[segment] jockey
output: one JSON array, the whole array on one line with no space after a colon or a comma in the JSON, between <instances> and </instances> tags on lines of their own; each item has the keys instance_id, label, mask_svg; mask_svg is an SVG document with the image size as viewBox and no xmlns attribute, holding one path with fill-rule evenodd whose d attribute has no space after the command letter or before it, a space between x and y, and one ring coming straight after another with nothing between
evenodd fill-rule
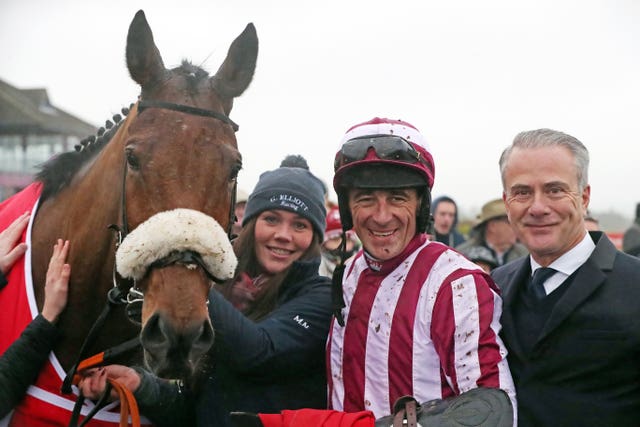
<instances>
[{"instance_id":1,"label":"jockey","mask_svg":"<svg viewBox=\"0 0 640 427\"><path fill-rule=\"evenodd\" d=\"M418 421L423 425L445 425L429 421L439 417L428 408L439 407L439 413L463 406L456 399L473 402L486 401L487 392L499 396L494 406L502 409L485 411L484 421L492 416L498 417L492 425L511 425L515 420L515 390L507 362L505 347L498 335L500 331L501 300L497 286L483 270L444 244L429 240L425 233L430 221L430 202L435 173L434 161L424 137L415 127L405 121L376 118L349 128L335 157L334 188L338 196L343 234L353 227L365 249L334 272L334 318L327 345L328 391L330 411L284 411L280 414L238 415L237 426L373 426L373 420L379 418L377 425L392 425L387 415L401 410L394 402L432 402L418 408ZM480 425L477 411L456 414L462 425Z\"/></svg>"}]
</instances>

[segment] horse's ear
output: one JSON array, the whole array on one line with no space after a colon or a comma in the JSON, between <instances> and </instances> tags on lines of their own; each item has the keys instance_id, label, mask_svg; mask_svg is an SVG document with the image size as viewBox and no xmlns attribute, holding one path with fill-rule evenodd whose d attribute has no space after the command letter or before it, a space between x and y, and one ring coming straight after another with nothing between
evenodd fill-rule
<instances>
[{"instance_id":1,"label":"horse's ear","mask_svg":"<svg viewBox=\"0 0 640 427\"><path fill-rule=\"evenodd\" d=\"M159 80L164 73L165 69L160 53L154 42L153 35L143 11L139 10L134 17L130 25L127 38L126 55L127 65L131 76L139 85L143 87L148 84Z\"/></svg>"},{"instance_id":2,"label":"horse's ear","mask_svg":"<svg viewBox=\"0 0 640 427\"><path fill-rule=\"evenodd\" d=\"M214 89L221 95L225 97L232 98L236 97L242 94L251 82L255 70L258 52L258 40L255 26L250 22L244 30L233 42L230 47L226 58L216 73L211 79Z\"/></svg>"}]
</instances>

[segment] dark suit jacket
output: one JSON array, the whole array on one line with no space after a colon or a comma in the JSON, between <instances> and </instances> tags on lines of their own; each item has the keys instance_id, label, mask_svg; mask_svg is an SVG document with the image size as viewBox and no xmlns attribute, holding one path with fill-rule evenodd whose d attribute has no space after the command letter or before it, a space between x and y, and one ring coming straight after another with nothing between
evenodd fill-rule
<instances>
[{"instance_id":1,"label":"dark suit jacket","mask_svg":"<svg viewBox=\"0 0 640 427\"><path fill-rule=\"evenodd\" d=\"M525 354L519 343L519 336L513 321L513 306L527 282L530 271L529 257L520 259L492 271L492 276L503 291L502 337L509 352L508 359L517 391L519 426L608 426L640 426L640 260L616 250L610 240L601 232L591 232L591 236L597 246L591 256L577 271L575 277L556 304L531 351Z\"/></svg>"}]
</instances>

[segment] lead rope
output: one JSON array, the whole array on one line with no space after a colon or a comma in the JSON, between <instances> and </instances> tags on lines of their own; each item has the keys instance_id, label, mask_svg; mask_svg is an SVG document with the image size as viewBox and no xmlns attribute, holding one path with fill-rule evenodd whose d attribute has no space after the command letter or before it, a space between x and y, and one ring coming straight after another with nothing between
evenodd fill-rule
<instances>
[{"instance_id":1,"label":"lead rope","mask_svg":"<svg viewBox=\"0 0 640 427\"><path fill-rule=\"evenodd\" d=\"M98 334L98 330L102 327L106 319L112 308L116 305L121 304L122 298L122 292L117 288L112 288L108 293L107 303L97 319L96 319L82 345L77 357L76 361L68 371L61 387L61 392L64 394L70 394L72 391L71 385L74 377L78 369L78 366L88 347L90 347L94 342Z\"/></svg>"},{"instance_id":2,"label":"lead rope","mask_svg":"<svg viewBox=\"0 0 640 427\"><path fill-rule=\"evenodd\" d=\"M141 423L139 409L133 393L125 386L116 380L111 379L107 379L107 387L96 404L78 425L80 411L85 399L81 392L74 406L70 422L69 427L84 427L107 402L112 390L117 392L120 402L120 427L125 427L129 426L129 418L131 418L131 423L132 427L140 427Z\"/></svg>"}]
</instances>

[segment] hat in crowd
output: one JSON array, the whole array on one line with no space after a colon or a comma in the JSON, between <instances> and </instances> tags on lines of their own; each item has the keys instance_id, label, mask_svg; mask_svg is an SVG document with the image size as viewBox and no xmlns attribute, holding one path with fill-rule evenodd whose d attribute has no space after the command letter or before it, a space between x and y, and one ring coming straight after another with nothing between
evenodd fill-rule
<instances>
[{"instance_id":1,"label":"hat in crowd","mask_svg":"<svg viewBox=\"0 0 640 427\"><path fill-rule=\"evenodd\" d=\"M336 237L340 237L342 233L342 226L340 218L340 213L338 208L333 208L328 211L326 219L325 239L331 239Z\"/></svg>"},{"instance_id":2,"label":"hat in crowd","mask_svg":"<svg viewBox=\"0 0 640 427\"><path fill-rule=\"evenodd\" d=\"M474 226L477 227L485 223L490 220L507 216L507 212L504 203L504 201L500 198L492 200L486 203L482 206L481 213L477 217L477 224Z\"/></svg>"},{"instance_id":3,"label":"hat in crowd","mask_svg":"<svg viewBox=\"0 0 640 427\"><path fill-rule=\"evenodd\" d=\"M295 155L291 154L286 156L281 162L280 167L297 167L305 169L310 170L310 169L306 160L302 155Z\"/></svg>"},{"instance_id":4,"label":"hat in crowd","mask_svg":"<svg viewBox=\"0 0 640 427\"><path fill-rule=\"evenodd\" d=\"M331 207L327 213L326 222L325 234L324 236L325 240L342 237L342 225L340 215L340 211L338 207ZM348 230L346 234L348 238L356 238L354 230Z\"/></svg>"},{"instance_id":5,"label":"hat in crowd","mask_svg":"<svg viewBox=\"0 0 640 427\"><path fill-rule=\"evenodd\" d=\"M492 269L498 266L498 262L495 257L489 249L483 246L473 246L463 250L459 251L464 255L471 261L475 263L478 262L482 262L488 265Z\"/></svg>"},{"instance_id":6,"label":"hat in crowd","mask_svg":"<svg viewBox=\"0 0 640 427\"><path fill-rule=\"evenodd\" d=\"M243 219L243 226L252 218L257 216L265 210L286 210L297 214L309 220L312 224L315 232L322 238L325 228L326 211L324 205L323 183L309 171L298 167L280 167L280 168L262 173L256 186L248 198Z\"/></svg>"},{"instance_id":7,"label":"hat in crowd","mask_svg":"<svg viewBox=\"0 0 640 427\"><path fill-rule=\"evenodd\" d=\"M245 203L247 202L249 195L247 192L240 188L236 188L236 197L235 202L236 204L244 202Z\"/></svg>"}]
</instances>

